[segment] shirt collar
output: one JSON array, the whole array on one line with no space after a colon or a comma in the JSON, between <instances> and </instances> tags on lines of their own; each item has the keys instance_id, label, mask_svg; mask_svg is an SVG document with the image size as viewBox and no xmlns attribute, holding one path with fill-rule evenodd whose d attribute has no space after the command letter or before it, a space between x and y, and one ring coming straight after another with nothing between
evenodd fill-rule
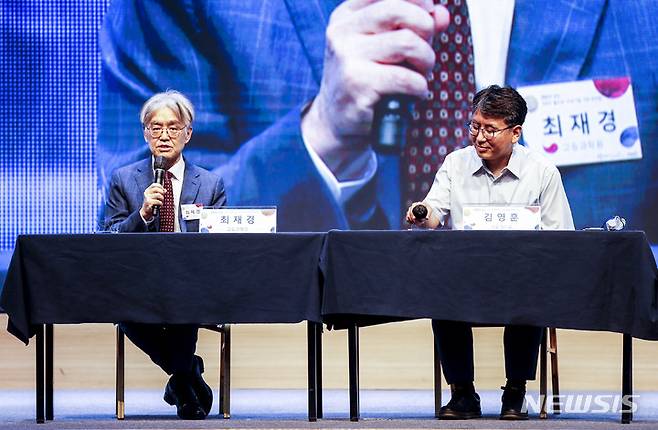
<instances>
[{"instance_id":1,"label":"shirt collar","mask_svg":"<svg viewBox=\"0 0 658 430\"><path fill-rule=\"evenodd\" d=\"M507 170L516 177L520 178L522 166L523 150L519 148L520 143L514 143L513 146L512 154L508 163Z\"/></svg>"},{"instance_id":2,"label":"shirt collar","mask_svg":"<svg viewBox=\"0 0 658 430\"><path fill-rule=\"evenodd\" d=\"M177 162L167 171L171 173L171 174L173 178L182 181L184 173L185 167L184 157L183 159L182 155ZM154 157L152 155L152 169L153 167L154 161Z\"/></svg>"},{"instance_id":3,"label":"shirt collar","mask_svg":"<svg viewBox=\"0 0 658 430\"><path fill-rule=\"evenodd\" d=\"M469 171L471 175L475 175L481 172L486 172L486 167L483 162L481 158L477 155L477 151L472 144L470 147L471 152L471 156L469 162Z\"/></svg>"},{"instance_id":4,"label":"shirt collar","mask_svg":"<svg viewBox=\"0 0 658 430\"><path fill-rule=\"evenodd\" d=\"M502 175L507 171L519 179L521 173L523 150L519 149L519 144L515 143L512 147L512 153L507 166L503 170ZM472 145L472 155L469 164L469 171L471 175L475 175L481 172L490 172L481 158L477 154L475 149Z\"/></svg>"},{"instance_id":5,"label":"shirt collar","mask_svg":"<svg viewBox=\"0 0 658 430\"><path fill-rule=\"evenodd\" d=\"M185 163L183 158L182 155L179 159L168 171L172 174L173 178L178 179L176 180L182 181L184 173L185 167Z\"/></svg>"}]
</instances>

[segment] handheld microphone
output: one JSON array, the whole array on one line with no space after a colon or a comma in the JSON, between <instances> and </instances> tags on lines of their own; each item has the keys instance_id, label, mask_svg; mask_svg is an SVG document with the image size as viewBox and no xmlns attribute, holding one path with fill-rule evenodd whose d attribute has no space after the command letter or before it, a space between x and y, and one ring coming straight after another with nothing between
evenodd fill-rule
<instances>
[{"instance_id":1,"label":"handheld microphone","mask_svg":"<svg viewBox=\"0 0 658 430\"><path fill-rule=\"evenodd\" d=\"M156 156L154 160L154 170L155 182L161 185L164 185L165 171L165 161L163 156ZM153 216L156 217L159 215L160 205L153 206Z\"/></svg>"},{"instance_id":2,"label":"handheld microphone","mask_svg":"<svg viewBox=\"0 0 658 430\"><path fill-rule=\"evenodd\" d=\"M413 214L416 220L420 221L426 218L428 214L428 210L426 206L422 203L417 205L412 209L412 214Z\"/></svg>"},{"instance_id":3,"label":"handheld microphone","mask_svg":"<svg viewBox=\"0 0 658 430\"><path fill-rule=\"evenodd\" d=\"M405 144L406 138L406 131L411 115L411 108L413 101L412 96L398 94L394 95L384 96L375 106L372 131L373 137L373 149L377 152L383 154L399 154Z\"/></svg>"}]
</instances>

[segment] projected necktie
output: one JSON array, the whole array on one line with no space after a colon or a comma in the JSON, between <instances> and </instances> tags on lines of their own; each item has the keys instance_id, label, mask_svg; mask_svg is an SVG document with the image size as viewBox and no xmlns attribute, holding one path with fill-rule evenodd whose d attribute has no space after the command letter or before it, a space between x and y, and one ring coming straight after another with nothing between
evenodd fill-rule
<instances>
[{"instance_id":1,"label":"projected necktie","mask_svg":"<svg viewBox=\"0 0 658 430\"><path fill-rule=\"evenodd\" d=\"M174 202L172 184L171 178L172 174L167 170L165 177L164 183L163 185L166 190L162 207L160 211L160 232L175 232L174 223Z\"/></svg>"},{"instance_id":2,"label":"projected necktie","mask_svg":"<svg viewBox=\"0 0 658 430\"><path fill-rule=\"evenodd\" d=\"M432 98L416 103L412 113L412 120L408 129L407 141L401 161L401 186L402 212L405 213L411 202L422 200L428 192L437 171L447 154L469 144L468 135L465 131L464 125L468 120L471 104L475 91L474 61L468 12L465 0L440 0L438 3L446 7L450 13L450 24L446 31L434 36L433 45L436 55L436 63L428 80Z\"/></svg>"}]
</instances>

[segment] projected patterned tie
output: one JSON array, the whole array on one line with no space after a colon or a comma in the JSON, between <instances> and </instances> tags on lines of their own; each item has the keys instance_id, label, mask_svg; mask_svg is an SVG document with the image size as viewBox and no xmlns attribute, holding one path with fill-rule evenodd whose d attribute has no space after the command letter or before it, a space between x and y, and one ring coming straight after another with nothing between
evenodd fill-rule
<instances>
[{"instance_id":1,"label":"projected patterned tie","mask_svg":"<svg viewBox=\"0 0 658 430\"><path fill-rule=\"evenodd\" d=\"M160 213L160 232L175 232L174 223L174 203L172 183L171 179L172 175L168 170L165 176L164 184L163 185L166 191L163 204Z\"/></svg>"},{"instance_id":2,"label":"projected patterned tie","mask_svg":"<svg viewBox=\"0 0 658 430\"><path fill-rule=\"evenodd\" d=\"M440 0L438 3L446 7L450 13L450 24L446 31L434 36L433 46L436 54L436 63L428 79L431 99L417 102L412 113L412 120L408 129L407 141L401 161L401 187L402 209L404 214L412 202L422 200L428 192L437 171L447 154L469 144L468 137L463 124L468 121L471 105L475 90L474 61L468 12L465 0Z\"/></svg>"}]
</instances>

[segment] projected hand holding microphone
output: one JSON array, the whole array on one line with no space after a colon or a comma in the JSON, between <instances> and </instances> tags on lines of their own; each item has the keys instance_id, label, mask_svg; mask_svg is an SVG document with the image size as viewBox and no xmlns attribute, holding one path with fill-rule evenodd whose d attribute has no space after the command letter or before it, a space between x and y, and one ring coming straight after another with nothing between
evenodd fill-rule
<instances>
[{"instance_id":1,"label":"projected hand holding microphone","mask_svg":"<svg viewBox=\"0 0 658 430\"><path fill-rule=\"evenodd\" d=\"M406 133L411 114L413 104L421 98L419 93L401 92L382 96L375 106L372 130L373 148L376 152L384 154L399 154L405 145ZM422 32L421 25L416 24L411 26L424 41L419 46L424 54L416 57L409 57L395 66L401 66L413 73L429 72L434 66L434 61L427 61L432 58L431 36L435 33ZM435 6L425 10L433 22L433 32L445 30L449 22L449 14L442 6ZM426 37L430 35L429 41Z\"/></svg>"},{"instance_id":2,"label":"projected hand holding microphone","mask_svg":"<svg viewBox=\"0 0 658 430\"><path fill-rule=\"evenodd\" d=\"M437 61L430 41L437 33L446 29L450 18L445 8L430 1L406 2L360 2L347 0L333 11L326 33L326 44L322 80L319 92L302 117L302 134L305 142L322 160L339 181L360 180L371 165L370 149L383 154L399 155L404 145L405 130L410 117L410 105L415 101L428 96L428 85L426 77Z\"/></svg>"}]
</instances>

